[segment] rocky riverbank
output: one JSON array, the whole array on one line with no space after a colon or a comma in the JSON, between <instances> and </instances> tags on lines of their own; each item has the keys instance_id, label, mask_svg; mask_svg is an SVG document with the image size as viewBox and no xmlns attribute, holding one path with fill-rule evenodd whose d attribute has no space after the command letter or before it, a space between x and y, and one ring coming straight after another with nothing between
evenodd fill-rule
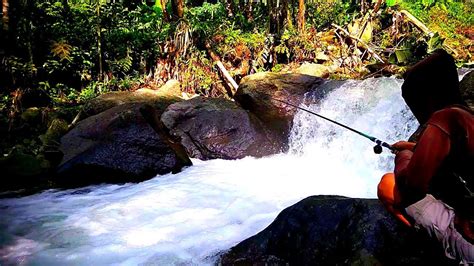
<instances>
[{"instance_id":1,"label":"rocky riverbank","mask_svg":"<svg viewBox=\"0 0 474 266\"><path fill-rule=\"evenodd\" d=\"M64 155L59 165L57 175L44 177L45 182L53 182L56 187L84 186L88 184L137 182L151 178L159 174L179 171L190 163L190 157L204 160L217 159L238 159L246 156L261 157L285 151L289 143L282 137L292 125L294 110L273 99L288 101L297 104L307 101L304 94L311 91L311 101L317 101L335 86L334 82L306 75L289 73L281 76L260 74L244 80L235 100L198 97L184 100L179 94L163 94L158 91L143 90L134 92L106 94L93 100L90 107L85 107L78 121L61 139L60 150ZM415 265L426 262L447 264L439 250L427 239L404 227L392 218L375 199L354 199L335 196L312 196L284 210L268 228L222 254L220 263L224 265L263 265L362 264ZM471 73L465 79L473 78ZM286 121L279 124L274 121ZM265 112L273 112L271 116Z\"/></svg>"},{"instance_id":2,"label":"rocky riverbank","mask_svg":"<svg viewBox=\"0 0 474 266\"><path fill-rule=\"evenodd\" d=\"M309 92L316 96L313 100L317 101L336 85L345 82L324 80L307 69L303 73L260 73L248 76L243 79L235 95L235 100L199 97L187 100L182 98L178 81L171 81L158 90L143 89L132 92L120 92L104 94L92 100L85 105L74 123L68 128L64 121L57 120L44 136L45 141L60 142L59 149L52 152L49 157L38 159L18 152L2 159L0 163L5 168L6 178L2 179L3 189L9 190L14 189L81 186L106 182L111 183L137 182L170 172L179 172L182 168L192 164L189 158L210 159L236 159L248 156L260 157L287 151L288 145L288 135L291 128L295 109L281 102L285 101L298 105L304 101L304 95ZM472 83L474 72L469 72L463 79L460 86L464 99L472 107L473 98Z\"/></svg>"}]
</instances>

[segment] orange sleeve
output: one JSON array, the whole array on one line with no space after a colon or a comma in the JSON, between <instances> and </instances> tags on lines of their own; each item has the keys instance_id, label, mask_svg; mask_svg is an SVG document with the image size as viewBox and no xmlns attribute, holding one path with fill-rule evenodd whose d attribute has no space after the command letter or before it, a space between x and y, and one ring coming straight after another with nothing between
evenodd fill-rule
<instances>
[{"instance_id":1,"label":"orange sleeve","mask_svg":"<svg viewBox=\"0 0 474 266\"><path fill-rule=\"evenodd\" d=\"M413 153L407 150L399 152L395 159L395 175L402 195L403 205L407 206L417 201L425 196L428 191L430 182L433 177L449 153L450 149L450 141L449 134L443 129L432 124L428 124L421 137Z\"/></svg>"}]
</instances>

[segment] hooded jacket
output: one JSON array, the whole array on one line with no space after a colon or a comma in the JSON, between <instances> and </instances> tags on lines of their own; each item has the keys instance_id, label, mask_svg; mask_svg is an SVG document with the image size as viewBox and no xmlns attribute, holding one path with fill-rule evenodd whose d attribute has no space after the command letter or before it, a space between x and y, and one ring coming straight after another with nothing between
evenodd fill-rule
<instances>
[{"instance_id":1,"label":"hooded jacket","mask_svg":"<svg viewBox=\"0 0 474 266\"><path fill-rule=\"evenodd\" d=\"M420 200L428 193L433 195L455 209L456 213L474 222L474 196L470 192L474 192L474 114L461 100L458 77L454 59L443 50L437 50L434 54L417 64L407 72L402 89L402 95L420 124L426 125L413 151L405 150L398 153L395 159L395 176L400 189L403 208Z\"/></svg>"}]
</instances>

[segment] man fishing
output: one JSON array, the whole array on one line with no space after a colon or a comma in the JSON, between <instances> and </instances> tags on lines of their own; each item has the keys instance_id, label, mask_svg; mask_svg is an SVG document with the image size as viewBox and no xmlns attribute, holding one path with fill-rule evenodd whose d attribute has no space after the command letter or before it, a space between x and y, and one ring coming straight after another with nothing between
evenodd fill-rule
<instances>
[{"instance_id":1,"label":"man fishing","mask_svg":"<svg viewBox=\"0 0 474 266\"><path fill-rule=\"evenodd\" d=\"M394 173L384 174L378 186L378 197L387 209L406 225L424 230L442 245L447 257L463 263L474 263L474 196L473 192L474 178L474 116L472 110L463 104L459 91L459 80L454 60L445 50L438 50L414 66L406 73L402 89L402 96L420 124L425 126L416 143L401 141L392 145L396 152Z\"/></svg>"}]
</instances>

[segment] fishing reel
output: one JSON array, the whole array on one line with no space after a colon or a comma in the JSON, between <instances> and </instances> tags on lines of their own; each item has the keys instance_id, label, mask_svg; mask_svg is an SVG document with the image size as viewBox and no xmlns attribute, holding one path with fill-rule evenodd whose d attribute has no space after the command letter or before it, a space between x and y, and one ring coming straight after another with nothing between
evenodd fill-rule
<instances>
[{"instance_id":1,"label":"fishing reel","mask_svg":"<svg viewBox=\"0 0 474 266\"><path fill-rule=\"evenodd\" d=\"M373 149L374 153L377 154L381 154L383 149L381 145L379 144L378 144L374 146Z\"/></svg>"}]
</instances>

